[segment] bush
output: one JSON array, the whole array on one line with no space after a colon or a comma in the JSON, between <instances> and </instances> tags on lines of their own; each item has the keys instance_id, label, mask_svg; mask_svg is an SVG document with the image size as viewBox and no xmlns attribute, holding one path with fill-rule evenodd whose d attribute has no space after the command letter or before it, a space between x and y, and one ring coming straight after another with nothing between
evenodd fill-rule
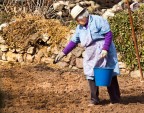
<instances>
[{"instance_id":1,"label":"bush","mask_svg":"<svg viewBox=\"0 0 144 113\"><path fill-rule=\"evenodd\" d=\"M33 42L38 38L43 35L43 34L47 34L48 35L50 39L49 40L51 44L51 47L60 46L61 48L60 44L66 41L67 41L66 37L69 31L69 28L65 26L62 25L59 21L54 19L50 19L46 20L46 19L40 16L36 16L29 14L25 14L21 15L18 16L14 17L13 17L15 21L8 26L4 28L0 34L3 36L6 41L6 44L11 48L19 48L23 49L26 48L29 44L29 42L33 39ZM33 34L38 34L38 37L37 36L36 39L31 38L35 35Z\"/></svg>"},{"instance_id":2,"label":"bush","mask_svg":"<svg viewBox=\"0 0 144 113\"><path fill-rule=\"evenodd\" d=\"M125 62L130 70L133 70L138 68L138 65L136 55L134 48L134 42L133 44L131 29L130 24L128 11L124 11L115 15L114 17L109 19L109 20L114 37L114 41L118 52L120 52L122 56L121 59L121 60ZM144 18L143 20L144 14L144 6L141 6L139 10L134 12L132 15L133 15L133 19L135 32L137 40L137 41L139 52L141 59L141 65L144 70Z\"/></svg>"},{"instance_id":3,"label":"bush","mask_svg":"<svg viewBox=\"0 0 144 113\"><path fill-rule=\"evenodd\" d=\"M0 11L0 24L4 23L5 22L9 22L11 19L13 15L12 13L7 13L3 11Z\"/></svg>"}]
</instances>

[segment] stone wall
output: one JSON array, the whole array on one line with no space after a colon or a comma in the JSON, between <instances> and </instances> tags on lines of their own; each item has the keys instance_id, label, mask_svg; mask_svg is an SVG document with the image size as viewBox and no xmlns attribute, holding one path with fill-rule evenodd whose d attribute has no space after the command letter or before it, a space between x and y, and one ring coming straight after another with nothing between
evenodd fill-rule
<instances>
[{"instance_id":1,"label":"stone wall","mask_svg":"<svg viewBox=\"0 0 144 113\"><path fill-rule=\"evenodd\" d=\"M35 48L35 46L29 46L25 51L19 48L9 48L9 47L6 43L6 42L2 36L0 36L0 60L2 61L11 62L28 63L26 64L33 63L40 63L53 64L53 62L56 56L59 52L57 47L51 48L51 46L49 45L45 45L44 43L49 43L48 37L47 36L43 36L41 39L43 42L44 45L40 45L39 48ZM80 45L80 43L74 50L62 59L59 63L53 65L56 65L61 68L79 69L82 69L83 67L83 57L85 53L84 52L84 47L83 49ZM125 68L127 68L125 64L126 63L120 62L120 56L118 53L119 63L119 64L121 71L122 74L129 74L129 71ZM62 48L69 42L69 40L75 31L73 30L71 30L69 34L66 38L67 40L65 44ZM36 35L33 35L33 37L36 37Z\"/></svg>"},{"instance_id":2,"label":"stone wall","mask_svg":"<svg viewBox=\"0 0 144 113\"><path fill-rule=\"evenodd\" d=\"M33 46L28 47L26 51L23 50L19 48L9 48L9 46L4 42L6 42L2 36L0 36L0 61L11 62L17 62L23 64L29 64L33 63L36 64L41 63L45 63L49 65L55 65L59 67L60 68L69 68L74 70L77 69L82 69L83 67L83 57L85 53L84 52L84 48L81 47L80 44L70 53L62 59L59 63L55 64L53 64L53 62L56 56L59 52L57 47L51 48L51 46L46 46L44 43L49 43L48 37L46 36L40 39L42 40L44 45L40 45L40 48L36 48ZM119 65L121 74L124 75L130 75L135 78L140 77L140 74L138 70L130 72L130 70L128 70L126 64L123 62L121 62L121 56L118 52L117 56L118 54ZM66 38L67 40L65 44L62 48L68 43L70 38L73 34L76 31L72 30L71 30L69 34ZM33 35L34 38L37 35Z\"/></svg>"},{"instance_id":3,"label":"stone wall","mask_svg":"<svg viewBox=\"0 0 144 113\"><path fill-rule=\"evenodd\" d=\"M70 11L75 5L79 5L85 8L89 11L89 13L93 14L97 14L102 16L107 19L108 17L112 17L116 14L115 13L120 11L124 9L123 8L122 5L125 0L74 0L72 1L69 0L65 1L59 1L55 2L52 4L53 8L56 12L56 15L59 16L65 20L67 20L70 16ZM137 2L141 3L144 2L144 0L128 0L130 1Z\"/></svg>"},{"instance_id":4,"label":"stone wall","mask_svg":"<svg viewBox=\"0 0 144 113\"><path fill-rule=\"evenodd\" d=\"M6 41L4 37L0 36L0 60L3 61L8 61L23 63L41 63L43 62L49 64L53 64L54 59L58 53L59 51L60 50L56 47L51 48L51 43L48 36L44 34L43 33L39 39L42 44L39 45L39 49L34 46L30 46L24 50L19 48L10 48L6 43ZM55 64L56 65L62 68L69 67L67 68L74 69L82 69L83 67L83 62L82 60L85 53L84 52L84 48L82 48L79 44L72 52L62 59L59 63ZM94 13L100 6L96 2L92 1L87 1L77 0L73 2L71 1L60 1L53 4L53 7L56 12L57 15L62 16L65 9L70 9L76 5L77 4L79 4L84 7L87 7L89 11L91 11ZM114 3L116 5L112 5L112 8L106 9L102 9L100 13L101 14L102 14L104 18L107 18L112 16L118 11L122 10L120 6L120 3L116 4L115 3L116 1L111 0L111 2L109 1L110 4ZM126 75L130 74L129 70L127 70L127 66L122 62L120 60L120 56L118 53L119 63L119 64L121 71L122 74L126 74ZM73 30L71 30L65 38L65 39L67 39L66 43L60 48L64 48L64 47L68 42L71 37L75 31ZM0 25L0 29L1 31L4 27L8 26L8 23L3 23L5 24ZM35 34L33 34L33 39L34 39L38 36ZM101 2L101 0L97 0L97 2ZM64 16L68 16L69 15L69 11L67 15Z\"/></svg>"}]
</instances>

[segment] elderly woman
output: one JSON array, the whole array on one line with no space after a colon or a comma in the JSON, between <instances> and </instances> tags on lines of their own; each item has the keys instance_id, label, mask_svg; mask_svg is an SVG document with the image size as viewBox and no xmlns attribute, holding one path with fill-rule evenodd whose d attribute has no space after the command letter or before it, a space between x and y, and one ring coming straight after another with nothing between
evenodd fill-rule
<instances>
[{"instance_id":1,"label":"elderly woman","mask_svg":"<svg viewBox=\"0 0 144 113\"><path fill-rule=\"evenodd\" d=\"M97 86L95 86L94 74L93 69L95 67L107 67L112 68L114 69L113 74L113 76L111 84L107 89L110 97L111 103L118 103L120 99L120 94L119 87L117 79L117 75L119 75L119 70L117 56L115 47L113 42L112 41L112 33L110 29L109 23L106 20L99 16L95 15L90 15L88 11L85 9L77 5L71 11L71 16L76 20L79 25L77 26L76 31L71 40L68 44L64 49L63 51L58 54L55 60L55 62L57 62L61 60L61 58L62 58L74 49L78 43L81 43L81 47L82 45L85 49L85 52L83 61L83 65L84 73L88 82L90 87L91 99L91 104L98 104L99 102L99 87Z\"/></svg>"}]
</instances>

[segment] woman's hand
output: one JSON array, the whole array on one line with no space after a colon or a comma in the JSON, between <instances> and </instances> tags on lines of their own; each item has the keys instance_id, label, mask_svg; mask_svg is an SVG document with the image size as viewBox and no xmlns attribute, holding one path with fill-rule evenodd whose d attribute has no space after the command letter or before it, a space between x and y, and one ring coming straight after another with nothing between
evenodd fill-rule
<instances>
[{"instance_id":1,"label":"woman's hand","mask_svg":"<svg viewBox=\"0 0 144 113\"><path fill-rule=\"evenodd\" d=\"M56 63L60 61L65 55L63 52L60 52L56 57L53 63Z\"/></svg>"},{"instance_id":2,"label":"woman's hand","mask_svg":"<svg viewBox=\"0 0 144 113\"><path fill-rule=\"evenodd\" d=\"M108 53L107 50L102 50L101 54L101 58L105 58L106 57Z\"/></svg>"}]
</instances>

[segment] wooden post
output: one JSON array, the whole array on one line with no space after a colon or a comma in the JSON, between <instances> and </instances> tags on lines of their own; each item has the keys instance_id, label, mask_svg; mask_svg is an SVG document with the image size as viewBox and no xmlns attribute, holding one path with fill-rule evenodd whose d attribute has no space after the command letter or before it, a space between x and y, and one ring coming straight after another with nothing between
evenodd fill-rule
<instances>
[{"instance_id":1,"label":"wooden post","mask_svg":"<svg viewBox=\"0 0 144 113\"><path fill-rule=\"evenodd\" d=\"M134 44L136 54L138 62L139 69L141 77L140 75L140 81L143 82L144 82L143 74L140 62L140 59L138 47L136 39L136 37L133 24L133 20L130 7L129 2L128 0L127 1L128 11L129 13L130 23L132 31L132 36Z\"/></svg>"}]
</instances>

